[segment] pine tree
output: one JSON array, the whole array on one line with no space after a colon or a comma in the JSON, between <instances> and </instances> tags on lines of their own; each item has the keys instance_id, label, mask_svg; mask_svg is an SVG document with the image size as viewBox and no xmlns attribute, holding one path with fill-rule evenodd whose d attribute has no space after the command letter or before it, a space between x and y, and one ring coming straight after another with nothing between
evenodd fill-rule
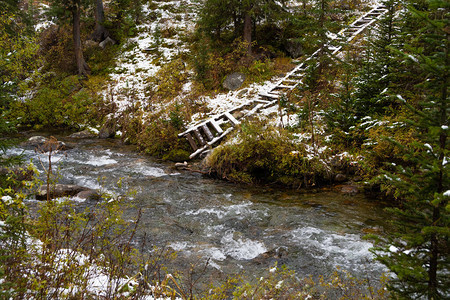
<instances>
[{"instance_id":1,"label":"pine tree","mask_svg":"<svg viewBox=\"0 0 450 300\"><path fill-rule=\"evenodd\" d=\"M11 145L10 140L2 138L15 130L14 124L8 121L7 114L12 102L17 99L17 95L20 90L25 88L26 83L25 79L33 72L37 70L40 64L36 56L39 48L36 37L27 31L25 22L17 7L11 6L6 6L4 11L0 12L0 167L4 165L8 165L16 161L5 156L6 149Z\"/></svg>"},{"instance_id":2,"label":"pine tree","mask_svg":"<svg viewBox=\"0 0 450 300\"><path fill-rule=\"evenodd\" d=\"M198 22L200 31L204 33L212 39L216 41L221 40L223 32L232 32L232 40L240 37L248 44L248 53L251 54L252 44L255 39L254 35L257 31L256 26L258 22L268 23L283 19L284 5L284 1L262 0L206 0L201 7L199 11L199 18Z\"/></svg>"},{"instance_id":3,"label":"pine tree","mask_svg":"<svg viewBox=\"0 0 450 300\"><path fill-rule=\"evenodd\" d=\"M390 269L396 276L390 283L390 289L402 297L410 299L414 298L443 299L448 297L448 287L450 286L449 267L450 208L449 203L450 194L448 124L449 100L448 92L449 86L448 72L449 64L448 50L450 45L449 18L449 2L431 0L420 4L420 11L411 4L408 8L412 18L421 26L410 39L401 53L403 63L420 72L415 74L415 81L420 81L414 88L414 97L406 98L401 95L396 96L409 109L413 116L406 122L416 130L416 142L409 145L401 145L393 141L402 151L405 162L401 165L391 166L391 171L384 174L386 188L395 187L398 196L403 200L401 206L391 210L397 216L393 222L396 231L390 231L383 245L375 249L378 259Z\"/></svg>"},{"instance_id":4,"label":"pine tree","mask_svg":"<svg viewBox=\"0 0 450 300\"><path fill-rule=\"evenodd\" d=\"M102 41L109 36L109 33L104 26L105 18L103 0L95 0L94 12L95 20L95 25L94 32L92 33L90 38L95 41L101 42Z\"/></svg>"},{"instance_id":5,"label":"pine tree","mask_svg":"<svg viewBox=\"0 0 450 300\"><path fill-rule=\"evenodd\" d=\"M399 73L399 63L390 51L391 47L398 48L400 41L400 30L399 21L396 16L396 10L399 5L398 0L388 0L383 2L388 11L382 19L378 23L375 29L368 34L368 42L363 58L363 63L357 78L356 77L355 108L359 118L369 115L384 114L393 102L386 91L392 89L397 77Z\"/></svg>"},{"instance_id":6,"label":"pine tree","mask_svg":"<svg viewBox=\"0 0 450 300\"><path fill-rule=\"evenodd\" d=\"M85 60L83 54L82 50L81 35L81 14L82 10L92 3L87 0L50 0L51 6L50 14L57 17L60 22L63 22L70 19L72 24L73 30L73 38L75 58L77 66L78 74L85 76L90 73L90 69Z\"/></svg>"}]
</instances>

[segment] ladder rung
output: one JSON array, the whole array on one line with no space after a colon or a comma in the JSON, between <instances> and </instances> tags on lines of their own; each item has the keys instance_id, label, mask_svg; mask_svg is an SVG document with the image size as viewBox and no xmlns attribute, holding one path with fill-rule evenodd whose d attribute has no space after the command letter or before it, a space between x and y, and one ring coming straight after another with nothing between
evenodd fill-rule
<instances>
[{"instance_id":1,"label":"ladder rung","mask_svg":"<svg viewBox=\"0 0 450 300\"><path fill-rule=\"evenodd\" d=\"M213 138L213 136L211 132L207 126L206 124L205 124L201 126L208 139L208 141L211 141Z\"/></svg>"},{"instance_id":2,"label":"ladder rung","mask_svg":"<svg viewBox=\"0 0 450 300\"><path fill-rule=\"evenodd\" d=\"M195 129L193 130L194 134L199 142L201 146L205 145L205 142L203 138L198 130L199 129Z\"/></svg>"},{"instance_id":3,"label":"ladder rung","mask_svg":"<svg viewBox=\"0 0 450 300\"><path fill-rule=\"evenodd\" d=\"M224 133L223 132L222 128L221 128L217 122L213 119L211 120L210 121L211 125L213 126L216 131L220 134Z\"/></svg>"},{"instance_id":4,"label":"ladder rung","mask_svg":"<svg viewBox=\"0 0 450 300\"><path fill-rule=\"evenodd\" d=\"M232 116L229 112L225 112L224 114L230 121L233 125L234 126L238 125L239 123L240 125L240 122Z\"/></svg>"},{"instance_id":5,"label":"ladder rung","mask_svg":"<svg viewBox=\"0 0 450 300\"><path fill-rule=\"evenodd\" d=\"M296 86L290 86L279 84L281 85L277 85L276 88L288 89L292 89Z\"/></svg>"},{"instance_id":6,"label":"ladder rung","mask_svg":"<svg viewBox=\"0 0 450 300\"><path fill-rule=\"evenodd\" d=\"M186 135L186 139L187 139L191 147L195 152L198 148L192 137L190 133L187 133Z\"/></svg>"}]
</instances>

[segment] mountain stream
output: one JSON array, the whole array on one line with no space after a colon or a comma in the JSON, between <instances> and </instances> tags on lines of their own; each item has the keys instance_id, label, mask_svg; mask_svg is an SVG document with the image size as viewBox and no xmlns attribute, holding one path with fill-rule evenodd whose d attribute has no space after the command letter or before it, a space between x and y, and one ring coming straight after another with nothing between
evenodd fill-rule
<instances>
[{"instance_id":1,"label":"mountain stream","mask_svg":"<svg viewBox=\"0 0 450 300\"><path fill-rule=\"evenodd\" d=\"M361 194L347 195L331 190L316 192L306 192L273 187L240 185L212 179L197 173L175 170L172 163L163 163L138 153L128 146L121 145L115 140L77 140L76 147L52 157L61 177L59 183L74 184L94 189L101 189L121 195L129 188L138 192L130 199L136 208L126 210L125 218L134 218L140 208L142 213L138 236L145 235L156 247L170 247L178 252L178 266L193 264L202 264L209 259L209 269L222 274L233 274L243 272L256 276L277 262L295 270L300 275L309 276L328 275L338 267L348 270L354 274L375 279L386 269L374 260L370 250L372 244L362 238L367 232L381 229L389 217L378 202L366 198ZM10 153L23 153L27 161L31 159L43 174L39 160L45 163L48 158L45 154L37 154L33 151L14 147ZM120 190L116 184L122 177L123 186ZM80 202L76 205L90 205L88 201ZM30 200L37 206L38 200Z\"/></svg>"}]
</instances>

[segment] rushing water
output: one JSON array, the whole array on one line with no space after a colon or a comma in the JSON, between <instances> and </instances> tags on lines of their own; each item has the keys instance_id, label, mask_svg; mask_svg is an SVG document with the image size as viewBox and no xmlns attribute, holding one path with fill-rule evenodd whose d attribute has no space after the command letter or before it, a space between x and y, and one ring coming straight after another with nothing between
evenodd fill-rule
<instances>
[{"instance_id":1,"label":"rushing water","mask_svg":"<svg viewBox=\"0 0 450 300\"><path fill-rule=\"evenodd\" d=\"M118 189L116 182L123 178L125 189L136 189L137 195L129 200L136 204L136 210L127 210L127 214L135 216L139 207L142 211L140 234L145 233L155 245L161 247L167 246L179 251L180 264L203 262L210 258L209 267L215 272L225 274L236 273L242 270L255 275L268 268L276 261L280 264L285 264L302 275L327 275L338 266L357 274L377 278L385 269L378 263L373 261L369 248L373 245L362 238L366 231L379 230L387 216L381 206L361 195L344 195L338 192L326 191L307 193L276 188L238 185L211 179L195 173L174 170L171 164L165 164L141 155L114 141L85 140L78 142L75 148L54 156L53 161L58 166L61 177L60 183L75 184L95 189L103 189L117 193L123 193L124 189ZM35 165L41 168L39 161L45 163L47 157L26 149L24 153L27 159L33 159ZM13 148L12 153L22 152L21 148Z\"/></svg>"}]
</instances>

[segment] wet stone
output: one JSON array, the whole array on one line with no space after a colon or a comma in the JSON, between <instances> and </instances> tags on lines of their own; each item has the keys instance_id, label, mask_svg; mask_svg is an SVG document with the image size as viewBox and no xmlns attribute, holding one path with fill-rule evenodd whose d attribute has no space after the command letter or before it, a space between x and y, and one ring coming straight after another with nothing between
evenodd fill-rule
<instances>
[{"instance_id":1,"label":"wet stone","mask_svg":"<svg viewBox=\"0 0 450 300\"><path fill-rule=\"evenodd\" d=\"M97 135L86 129L82 131L74 133L68 136L68 138L78 139L95 138Z\"/></svg>"},{"instance_id":2,"label":"wet stone","mask_svg":"<svg viewBox=\"0 0 450 300\"><path fill-rule=\"evenodd\" d=\"M343 182L347 181L347 176L346 176L343 174L337 174L335 177L335 181L338 182Z\"/></svg>"},{"instance_id":3,"label":"wet stone","mask_svg":"<svg viewBox=\"0 0 450 300\"><path fill-rule=\"evenodd\" d=\"M71 196L74 196L78 194L83 191L90 191L90 189L88 188L76 185L64 184L56 184L50 186L50 192L52 197L55 198ZM42 185L44 186L41 186L36 195L36 199L41 200L43 200L47 199L47 189L46 185Z\"/></svg>"},{"instance_id":4,"label":"wet stone","mask_svg":"<svg viewBox=\"0 0 450 300\"><path fill-rule=\"evenodd\" d=\"M237 72L231 74L226 77L223 83L223 87L226 89L230 90L234 90L232 91L239 89L242 85L246 78L246 75L242 73Z\"/></svg>"},{"instance_id":5,"label":"wet stone","mask_svg":"<svg viewBox=\"0 0 450 300\"><path fill-rule=\"evenodd\" d=\"M62 150L67 150L71 148L63 142L57 140L53 141L51 139L41 136L33 136L26 141L21 144L22 147L26 149L32 149L43 153L51 151Z\"/></svg>"},{"instance_id":6,"label":"wet stone","mask_svg":"<svg viewBox=\"0 0 450 300\"><path fill-rule=\"evenodd\" d=\"M359 191L357 186L351 185L343 185L341 189L341 193L355 195L353 194L357 194Z\"/></svg>"},{"instance_id":7,"label":"wet stone","mask_svg":"<svg viewBox=\"0 0 450 300\"><path fill-rule=\"evenodd\" d=\"M82 191L77 194L76 197L78 197L78 198L90 201L95 201L100 200L101 196L97 191L93 190L84 190L86 191Z\"/></svg>"}]
</instances>

